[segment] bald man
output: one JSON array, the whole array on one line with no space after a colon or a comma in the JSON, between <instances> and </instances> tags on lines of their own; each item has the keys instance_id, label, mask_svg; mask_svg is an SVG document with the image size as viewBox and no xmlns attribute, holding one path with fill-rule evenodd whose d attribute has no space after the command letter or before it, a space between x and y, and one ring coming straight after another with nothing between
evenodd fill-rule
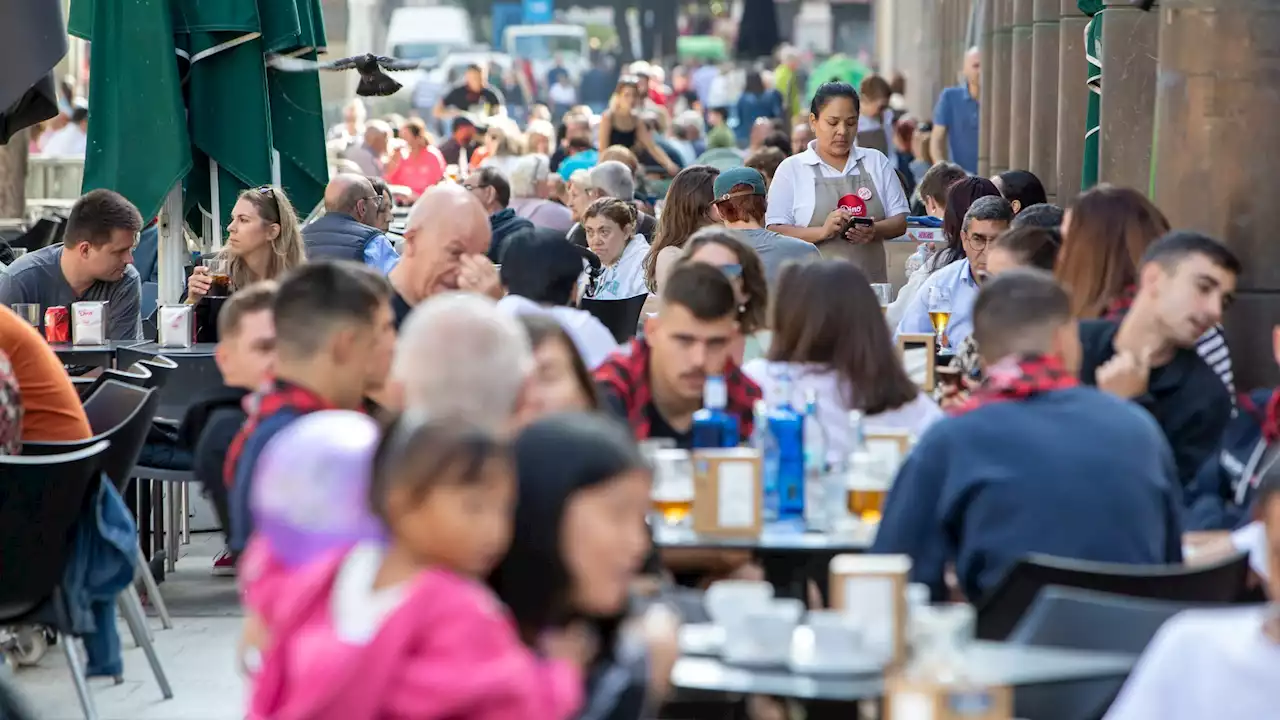
<instances>
[{"instance_id":1,"label":"bald man","mask_svg":"<svg viewBox=\"0 0 1280 720\"><path fill-rule=\"evenodd\" d=\"M486 257L492 240L488 212L471 192L456 184L441 184L427 189L411 210L404 234L404 255L388 276L395 291L391 301L398 328L412 308L433 295L454 290L474 291L499 300L503 294L496 267Z\"/></svg>"},{"instance_id":2,"label":"bald man","mask_svg":"<svg viewBox=\"0 0 1280 720\"><path fill-rule=\"evenodd\" d=\"M386 199L374 190L370 180L361 174L342 173L334 176L326 188L324 198L325 214L303 228L302 232L307 259L351 260L369 265L384 274L389 273L401 260L386 235L374 225L381 205Z\"/></svg>"},{"instance_id":3,"label":"bald man","mask_svg":"<svg viewBox=\"0 0 1280 720\"><path fill-rule=\"evenodd\" d=\"M950 161L962 167L966 172L973 174L977 173L979 121L979 100L981 69L981 51L974 46L965 55L961 82L956 86L943 89L934 111L933 128L930 141L935 163Z\"/></svg>"}]
</instances>

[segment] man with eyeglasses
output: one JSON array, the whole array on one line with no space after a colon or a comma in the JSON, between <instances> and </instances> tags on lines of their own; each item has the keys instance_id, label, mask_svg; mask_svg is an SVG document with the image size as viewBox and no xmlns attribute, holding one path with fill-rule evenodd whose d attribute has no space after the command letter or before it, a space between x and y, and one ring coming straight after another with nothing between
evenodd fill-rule
<instances>
[{"instance_id":1,"label":"man with eyeglasses","mask_svg":"<svg viewBox=\"0 0 1280 720\"><path fill-rule=\"evenodd\" d=\"M511 187L507 179L497 167L482 167L467 177L463 184L464 188L479 200L489 217L492 238L487 254L490 261L499 265L506 246L513 239L522 235L532 235L535 225L529 220L517 215L515 210L509 207L511 199Z\"/></svg>"},{"instance_id":2,"label":"man with eyeglasses","mask_svg":"<svg viewBox=\"0 0 1280 720\"><path fill-rule=\"evenodd\" d=\"M1009 229L1014 216L1013 208L1007 200L997 196L981 197L971 205L963 220L961 236L965 259L948 265L934 273L926 280L907 308L898 324L895 335L934 332L930 317L930 311L945 311L950 313L945 333L949 347L958 347L973 332L972 311L981 284L986 273L987 252L999 235Z\"/></svg>"},{"instance_id":3,"label":"man with eyeglasses","mask_svg":"<svg viewBox=\"0 0 1280 720\"><path fill-rule=\"evenodd\" d=\"M325 214L303 228L302 233L308 260L327 259L362 262L386 274L399 263L399 256L386 235L376 227L378 215L386 196L376 192L368 178L354 173L344 173L334 176L327 186L324 197Z\"/></svg>"}]
</instances>

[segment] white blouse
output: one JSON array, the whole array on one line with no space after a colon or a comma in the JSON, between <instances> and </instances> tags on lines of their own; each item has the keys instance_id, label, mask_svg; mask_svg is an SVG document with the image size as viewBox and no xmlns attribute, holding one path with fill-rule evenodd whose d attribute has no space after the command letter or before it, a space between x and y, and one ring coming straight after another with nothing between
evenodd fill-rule
<instances>
[{"instance_id":1,"label":"white blouse","mask_svg":"<svg viewBox=\"0 0 1280 720\"><path fill-rule=\"evenodd\" d=\"M909 203L895 169L887 156L878 150L854 147L843 169L834 168L823 161L816 153L817 140L810 142L808 149L801 153L787 158L780 164L769 187L767 202L766 225L786 225L804 227L809 225L814 212L815 198L814 167L818 167L822 175L827 178L858 174L857 161L861 159L864 167L869 174L885 209L886 218L909 213Z\"/></svg>"},{"instance_id":2,"label":"white blouse","mask_svg":"<svg viewBox=\"0 0 1280 720\"><path fill-rule=\"evenodd\" d=\"M595 294L587 294L590 286L589 273L584 273L579 282L580 299L613 300L625 299L648 294L644 265L650 247L643 235L637 234L628 242L617 262L612 265L603 267L595 286Z\"/></svg>"}]
</instances>

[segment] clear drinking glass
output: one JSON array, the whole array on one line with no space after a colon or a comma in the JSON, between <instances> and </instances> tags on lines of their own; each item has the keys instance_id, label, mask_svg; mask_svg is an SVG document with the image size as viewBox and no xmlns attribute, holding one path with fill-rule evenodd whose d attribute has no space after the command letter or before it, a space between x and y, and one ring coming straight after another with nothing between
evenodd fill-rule
<instances>
[{"instance_id":1,"label":"clear drinking glass","mask_svg":"<svg viewBox=\"0 0 1280 720\"><path fill-rule=\"evenodd\" d=\"M928 290L927 305L929 315L934 331L938 338L938 346L940 350L947 349L949 344L945 336L945 332L949 323L952 310L952 298L948 289L940 286L933 286Z\"/></svg>"},{"instance_id":2,"label":"clear drinking glass","mask_svg":"<svg viewBox=\"0 0 1280 720\"><path fill-rule=\"evenodd\" d=\"M880 306L884 309L890 305L891 301L892 285L889 283L872 283L871 286L876 295Z\"/></svg>"},{"instance_id":3,"label":"clear drinking glass","mask_svg":"<svg viewBox=\"0 0 1280 720\"><path fill-rule=\"evenodd\" d=\"M654 511L665 525L682 526L689 523L693 505L694 495L693 464L689 451L677 449L660 449L653 452L653 481L651 495Z\"/></svg>"},{"instance_id":4,"label":"clear drinking glass","mask_svg":"<svg viewBox=\"0 0 1280 720\"><path fill-rule=\"evenodd\" d=\"M14 312L34 328L39 329L41 325L41 306L36 303L15 303L10 307Z\"/></svg>"}]
</instances>

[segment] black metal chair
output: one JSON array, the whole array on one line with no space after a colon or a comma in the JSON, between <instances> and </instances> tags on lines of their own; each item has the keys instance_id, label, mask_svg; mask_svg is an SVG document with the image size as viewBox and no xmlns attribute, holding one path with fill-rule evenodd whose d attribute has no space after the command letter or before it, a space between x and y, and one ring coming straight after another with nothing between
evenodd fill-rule
<instances>
[{"instance_id":1,"label":"black metal chair","mask_svg":"<svg viewBox=\"0 0 1280 720\"><path fill-rule=\"evenodd\" d=\"M51 604L56 625L53 629L59 636L85 716L91 720L97 717L88 688L79 649L70 634L72 625L61 587L63 572L71 556L74 529L98 481L101 462L111 443L99 440L70 452L39 456L0 456L0 527L4 527L4 538L0 545L0 625L21 625L31 623L36 612Z\"/></svg>"},{"instance_id":2,"label":"black metal chair","mask_svg":"<svg viewBox=\"0 0 1280 720\"><path fill-rule=\"evenodd\" d=\"M153 419L158 398L157 390L127 385L115 379L108 379L84 402L84 408L95 437L82 441L52 442L23 442L23 453L29 455L45 455L74 451L101 440L109 440L112 445L101 460L101 469L113 483L122 495L126 495L132 473ZM172 621L148 564L139 544L138 559L140 572L149 597L159 613L163 626L167 629L172 627Z\"/></svg>"},{"instance_id":3,"label":"black metal chair","mask_svg":"<svg viewBox=\"0 0 1280 720\"><path fill-rule=\"evenodd\" d=\"M147 359L141 360L134 364L150 370L152 377L152 382L147 386L162 389L166 386L171 374L178 369L178 364L168 357L158 355Z\"/></svg>"},{"instance_id":4,"label":"black metal chair","mask_svg":"<svg viewBox=\"0 0 1280 720\"><path fill-rule=\"evenodd\" d=\"M1089 562L1042 555L1032 555L1020 560L977 606L977 638L986 640L1003 641L1008 637L1044 587L1052 585L1103 592L1130 597L1198 603L1228 603L1237 601L1243 594L1248 568L1248 554L1241 553L1214 564L1202 566L1168 565L1147 566Z\"/></svg>"},{"instance_id":5,"label":"black metal chair","mask_svg":"<svg viewBox=\"0 0 1280 720\"><path fill-rule=\"evenodd\" d=\"M107 368L103 370L99 375L93 378L73 377L73 383L81 399L85 400L94 394L102 384L108 380L115 380L124 384L139 387L151 387L153 382L153 372L147 367L135 363L124 370Z\"/></svg>"},{"instance_id":6,"label":"black metal chair","mask_svg":"<svg viewBox=\"0 0 1280 720\"><path fill-rule=\"evenodd\" d=\"M1050 586L1043 589L1008 639L1011 644L1134 654L1141 654L1164 623L1178 613L1204 604L1137 598L1065 587ZM1017 695L1015 714L1019 717L1032 717L1045 720L1096 720L1102 717L1121 689L1123 678L1046 685L1020 689Z\"/></svg>"},{"instance_id":7,"label":"black metal chair","mask_svg":"<svg viewBox=\"0 0 1280 720\"><path fill-rule=\"evenodd\" d=\"M584 299L580 301L580 307L598 318L610 331L619 343L625 343L637 334L638 322L648 295L641 295L635 297L617 300L600 300Z\"/></svg>"}]
</instances>

